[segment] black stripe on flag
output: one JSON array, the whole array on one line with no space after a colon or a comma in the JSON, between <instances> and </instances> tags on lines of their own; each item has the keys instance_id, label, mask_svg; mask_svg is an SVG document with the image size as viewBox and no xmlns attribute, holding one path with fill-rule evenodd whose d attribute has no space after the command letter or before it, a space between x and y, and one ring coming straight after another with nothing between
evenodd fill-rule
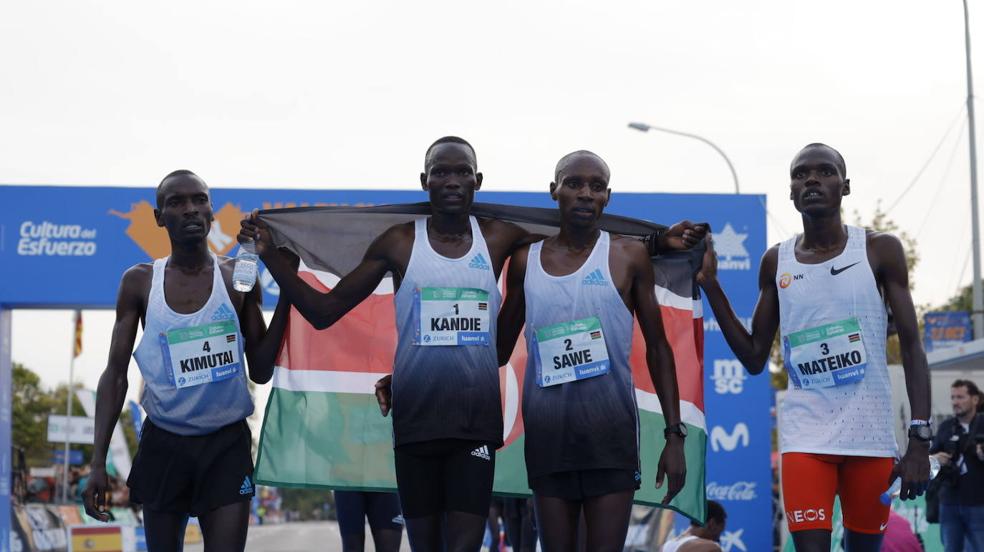
<instances>
[{"instance_id":1,"label":"black stripe on flag","mask_svg":"<svg viewBox=\"0 0 984 552\"><path fill-rule=\"evenodd\" d=\"M853 343L854 342L860 341L861 337L858 333L854 333L849 335L849 341Z\"/></svg>"},{"instance_id":2,"label":"black stripe on flag","mask_svg":"<svg viewBox=\"0 0 984 552\"><path fill-rule=\"evenodd\" d=\"M231 343L235 341L236 337L235 334L228 334L230 335L226 335L226 339L227 343Z\"/></svg>"}]
</instances>

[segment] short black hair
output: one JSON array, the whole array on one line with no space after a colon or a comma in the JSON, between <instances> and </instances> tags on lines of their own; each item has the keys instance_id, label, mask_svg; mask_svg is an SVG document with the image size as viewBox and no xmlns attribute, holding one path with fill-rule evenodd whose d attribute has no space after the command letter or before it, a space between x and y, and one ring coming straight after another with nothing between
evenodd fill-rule
<instances>
[{"instance_id":1,"label":"short black hair","mask_svg":"<svg viewBox=\"0 0 984 552\"><path fill-rule=\"evenodd\" d=\"M167 174L158 185L156 191L156 204L158 209L162 209L163 196L162 194L165 183L172 178L184 176L190 176L198 179L204 183L204 182L198 175L191 171L186 169L178 169Z\"/></svg>"},{"instance_id":2,"label":"short black hair","mask_svg":"<svg viewBox=\"0 0 984 552\"><path fill-rule=\"evenodd\" d=\"M425 153L425 162L424 164L425 168L429 166L431 153L434 148L442 144L458 144L466 146L471 152L477 169L477 155L473 146L469 142L462 138L455 136L445 136L438 139L428 147Z\"/></svg>"},{"instance_id":3,"label":"short black hair","mask_svg":"<svg viewBox=\"0 0 984 552\"><path fill-rule=\"evenodd\" d=\"M707 518L704 524L701 524L695 520L691 521L691 526L700 527L713 520L717 521L723 525L726 521L727 515L722 505L714 500L706 500L707 512Z\"/></svg>"},{"instance_id":4,"label":"short black hair","mask_svg":"<svg viewBox=\"0 0 984 552\"><path fill-rule=\"evenodd\" d=\"M843 178L847 178L846 161L840 152L834 148L826 144L818 142L814 142L807 145L802 148L796 157L798 157L800 153L809 149L820 148L824 148L835 154L837 164Z\"/></svg>"},{"instance_id":5,"label":"short black hair","mask_svg":"<svg viewBox=\"0 0 984 552\"><path fill-rule=\"evenodd\" d=\"M560 173L573 158L584 156L588 156L596 158L604 167L610 178L610 169L607 164L601 156L589 150L577 150L563 156L556 164L555 169L554 181L558 183Z\"/></svg>"}]
</instances>

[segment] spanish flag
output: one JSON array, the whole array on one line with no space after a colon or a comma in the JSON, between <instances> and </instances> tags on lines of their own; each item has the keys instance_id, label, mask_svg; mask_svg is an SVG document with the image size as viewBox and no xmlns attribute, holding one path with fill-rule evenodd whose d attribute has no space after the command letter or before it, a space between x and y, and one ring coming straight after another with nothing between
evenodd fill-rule
<instances>
[{"instance_id":1,"label":"spanish flag","mask_svg":"<svg viewBox=\"0 0 984 552\"><path fill-rule=\"evenodd\" d=\"M71 527L71 552L123 552L123 540L121 526L84 526L84 527Z\"/></svg>"},{"instance_id":2,"label":"spanish flag","mask_svg":"<svg viewBox=\"0 0 984 552\"><path fill-rule=\"evenodd\" d=\"M82 329L83 331L81 310L75 310L74 315L74 335L73 358L77 358L82 352Z\"/></svg>"}]
</instances>

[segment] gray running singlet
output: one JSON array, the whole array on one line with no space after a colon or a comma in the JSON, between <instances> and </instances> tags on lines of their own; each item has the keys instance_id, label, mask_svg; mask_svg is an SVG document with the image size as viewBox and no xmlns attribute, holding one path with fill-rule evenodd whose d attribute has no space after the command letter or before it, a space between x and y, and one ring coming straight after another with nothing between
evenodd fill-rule
<instances>
[{"instance_id":1,"label":"gray running singlet","mask_svg":"<svg viewBox=\"0 0 984 552\"><path fill-rule=\"evenodd\" d=\"M593 469L639 469L638 414L629 359L633 332L633 319L613 283L609 268L609 234L602 230L588 259L576 272L563 276L551 276L544 271L540 258L542 242L531 244L525 278L526 330L528 356L523 393L526 465L530 479L558 472ZM584 373L572 376L582 379L553 383L558 374L569 373L570 364L578 364ZM601 338L607 347L607 371L597 376L599 360L605 356L605 348L596 344ZM546 341L558 342L548 347Z\"/></svg>"},{"instance_id":2,"label":"gray running singlet","mask_svg":"<svg viewBox=\"0 0 984 552\"><path fill-rule=\"evenodd\" d=\"M238 316L228 294L217 257L212 254L213 278L211 295L205 305L195 313L185 314L177 313L166 304L164 289L165 268L169 258L155 259L143 334L133 354L146 384L140 402L151 421L162 429L182 435L203 435L244 419L253 413L253 403L247 387L242 337Z\"/></svg>"},{"instance_id":3,"label":"gray running singlet","mask_svg":"<svg viewBox=\"0 0 984 552\"><path fill-rule=\"evenodd\" d=\"M501 299L486 243L475 217L470 217L472 246L468 253L457 259L447 258L434 251L428 239L426 218L416 220L414 244L406 272L395 296L397 340L392 383L392 406L395 446L439 439L460 439L486 442L498 446L502 444L503 425L496 343L496 322Z\"/></svg>"}]
</instances>

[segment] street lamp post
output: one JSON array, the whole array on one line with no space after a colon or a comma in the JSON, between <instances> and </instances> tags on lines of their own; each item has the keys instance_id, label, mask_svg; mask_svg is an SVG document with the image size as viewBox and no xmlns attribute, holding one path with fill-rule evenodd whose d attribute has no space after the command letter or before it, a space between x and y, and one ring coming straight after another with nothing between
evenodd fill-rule
<instances>
[{"instance_id":1,"label":"street lamp post","mask_svg":"<svg viewBox=\"0 0 984 552\"><path fill-rule=\"evenodd\" d=\"M967 0L963 0L965 32L967 98L966 99L969 135L971 190L972 255L973 261L972 302L972 318L975 340L984 337L984 296L982 292L980 250L980 237L978 207L976 143L975 113L974 107L968 6Z\"/></svg>"},{"instance_id":2,"label":"street lamp post","mask_svg":"<svg viewBox=\"0 0 984 552\"><path fill-rule=\"evenodd\" d=\"M726 162L731 172L733 178L735 191L736 194L740 193L738 177L733 165L730 160L721 148L709 140L701 136L694 134L655 126L639 122L629 122L628 127L643 132L647 132L651 130L682 136L698 140L712 147Z\"/></svg>"}]
</instances>

